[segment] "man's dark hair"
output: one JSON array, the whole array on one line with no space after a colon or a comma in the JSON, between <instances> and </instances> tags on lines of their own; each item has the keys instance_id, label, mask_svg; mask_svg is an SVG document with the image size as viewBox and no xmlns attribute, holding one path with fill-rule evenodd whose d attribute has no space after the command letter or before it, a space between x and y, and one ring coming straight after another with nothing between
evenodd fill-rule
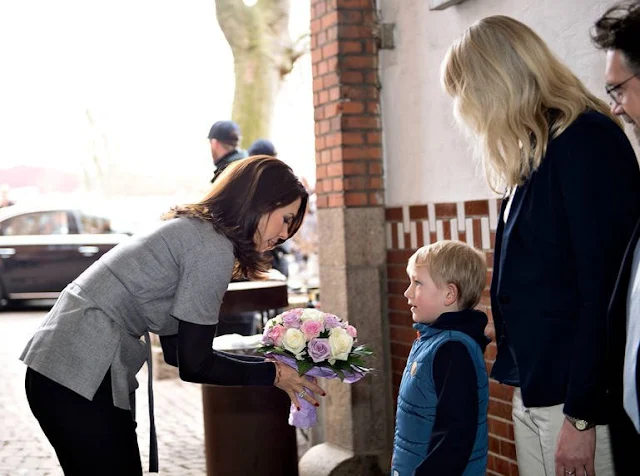
<instances>
[{"instance_id":1,"label":"man's dark hair","mask_svg":"<svg viewBox=\"0 0 640 476\"><path fill-rule=\"evenodd\" d=\"M608 9L595 23L592 34L592 39L598 48L610 50L618 50L622 52L628 64L626 65L635 73L640 75L640 0L630 2L626 2L618 4Z\"/></svg>"}]
</instances>

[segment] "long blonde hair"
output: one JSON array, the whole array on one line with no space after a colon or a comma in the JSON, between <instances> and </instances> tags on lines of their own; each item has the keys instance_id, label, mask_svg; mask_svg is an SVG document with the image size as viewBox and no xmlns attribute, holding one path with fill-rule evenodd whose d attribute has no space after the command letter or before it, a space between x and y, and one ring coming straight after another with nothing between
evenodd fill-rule
<instances>
[{"instance_id":1,"label":"long blonde hair","mask_svg":"<svg viewBox=\"0 0 640 476\"><path fill-rule=\"evenodd\" d=\"M530 28L517 20L504 16L492 16L483 19L471 26L449 49L442 63L441 80L444 90L454 98L454 114L459 122L467 126L478 141L478 148L482 156L487 181L492 190L500 193L501 186L511 187L522 184L540 165L550 140L557 137L585 110L590 109L603 113L621 125L618 119L611 114L606 103L590 93L579 79L555 57L543 40Z\"/></svg>"}]
</instances>

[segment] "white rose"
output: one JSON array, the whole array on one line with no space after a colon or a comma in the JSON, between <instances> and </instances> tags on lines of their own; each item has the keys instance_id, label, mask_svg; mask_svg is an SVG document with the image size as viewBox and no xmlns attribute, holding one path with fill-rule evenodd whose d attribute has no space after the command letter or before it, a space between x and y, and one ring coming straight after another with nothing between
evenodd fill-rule
<instances>
[{"instance_id":1,"label":"white rose","mask_svg":"<svg viewBox=\"0 0 640 476\"><path fill-rule=\"evenodd\" d=\"M288 328L285 333L282 340L282 346L287 350L297 356L304 350L306 345L306 341L303 333L299 329L293 328Z\"/></svg>"},{"instance_id":2,"label":"white rose","mask_svg":"<svg viewBox=\"0 0 640 476\"><path fill-rule=\"evenodd\" d=\"M266 328L270 328L275 326L276 325L281 325L282 323L282 319L281 315L279 315L269 320L268 320L266 324Z\"/></svg>"},{"instance_id":3,"label":"white rose","mask_svg":"<svg viewBox=\"0 0 640 476\"><path fill-rule=\"evenodd\" d=\"M346 361L353 346L353 338L348 334L346 330L340 327L330 329L329 343L331 351L331 359L328 360L332 365L337 360L341 360Z\"/></svg>"},{"instance_id":4,"label":"white rose","mask_svg":"<svg viewBox=\"0 0 640 476\"><path fill-rule=\"evenodd\" d=\"M306 308L302 313L300 317L301 321L304 322L310 320L312 320L320 322L324 322L324 313L316 309L310 308Z\"/></svg>"}]
</instances>

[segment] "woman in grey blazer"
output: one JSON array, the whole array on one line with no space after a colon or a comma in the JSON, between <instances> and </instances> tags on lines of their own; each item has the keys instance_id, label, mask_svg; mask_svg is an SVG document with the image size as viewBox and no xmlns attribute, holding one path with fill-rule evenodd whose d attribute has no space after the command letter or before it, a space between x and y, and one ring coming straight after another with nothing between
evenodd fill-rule
<instances>
[{"instance_id":1,"label":"woman in grey blazer","mask_svg":"<svg viewBox=\"0 0 640 476\"><path fill-rule=\"evenodd\" d=\"M166 221L151 233L133 237L103 256L66 288L22 353L21 360L27 364L26 389L31 409L54 448L66 475L142 475L132 403L137 383L135 376L150 355L149 332L159 334L167 362L179 367L180 378L187 381L223 385L275 385L285 391L296 405L301 397L316 405L317 401L304 391L305 387L324 396L322 389L286 365L257 358L240 358L211 350L222 299L232 277L261 278L268 267L264 252L295 234L304 218L308 196L306 190L286 164L272 157L258 156L235 162L227 168L201 202L172 209L165 217ZM151 403L152 442L150 470L157 471L157 453Z\"/></svg>"}]
</instances>

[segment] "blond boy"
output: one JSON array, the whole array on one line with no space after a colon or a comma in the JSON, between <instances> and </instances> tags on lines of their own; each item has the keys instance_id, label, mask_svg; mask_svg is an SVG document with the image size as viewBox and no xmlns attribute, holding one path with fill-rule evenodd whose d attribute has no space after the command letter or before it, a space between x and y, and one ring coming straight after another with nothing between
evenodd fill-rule
<instances>
[{"instance_id":1,"label":"blond boy","mask_svg":"<svg viewBox=\"0 0 640 476\"><path fill-rule=\"evenodd\" d=\"M486 470L488 446L487 415L488 397L488 381L483 355L484 349L489 341L483 333L488 320L486 314L473 308L478 304L486 282L486 262L483 254L462 242L454 241L440 241L416 251L409 260L407 268L410 284L404 294L410 307L414 325L419 335L412 347L403 376L398 397L392 476L445 474L450 475L484 475Z\"/></svg>"}]
</instances>

